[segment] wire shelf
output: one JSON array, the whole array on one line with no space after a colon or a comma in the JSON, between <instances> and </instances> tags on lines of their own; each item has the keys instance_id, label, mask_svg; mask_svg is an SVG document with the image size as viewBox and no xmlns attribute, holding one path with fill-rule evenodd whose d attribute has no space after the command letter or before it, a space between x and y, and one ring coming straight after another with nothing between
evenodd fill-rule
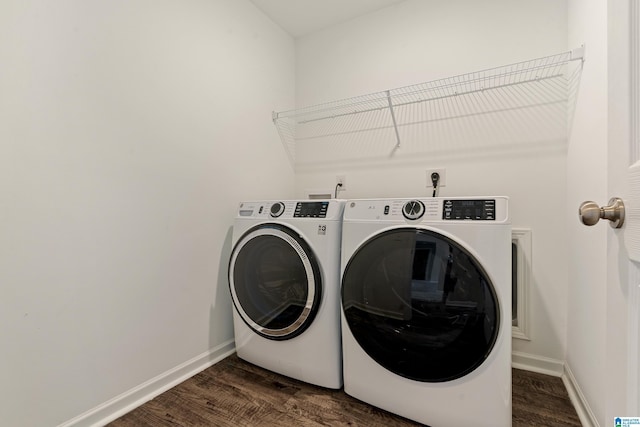
<instances>
[{"instance_id":1,"label":"wire shelf","mask_svg":"<svg viewBox=\"0 0 640 427\"><path fill-rule=\"evenodd\" d=\"M538 107L551 108L555 105L560 107L556 112L567 111L571 89L576 86L584 59L584 47L567 52L512 64L408 86L291 110L273 113L273 120L292 163L296 163L296 149L303 143L322 141L330 144L369 140L374 133L398 147L405 143L413 144L428 124L452 120L463 120L478 116L511 112ZM580 61L579 66L571 71L567 65L572 61Z\"/></svg>"}]
</instances>

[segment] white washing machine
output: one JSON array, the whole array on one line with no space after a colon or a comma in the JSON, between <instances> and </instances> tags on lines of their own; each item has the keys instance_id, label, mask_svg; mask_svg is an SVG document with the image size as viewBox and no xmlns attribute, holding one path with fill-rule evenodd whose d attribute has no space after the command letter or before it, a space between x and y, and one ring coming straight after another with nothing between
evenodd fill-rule
<instances>
[{"instance_id":1,"label":"white washing machine","mask_svg":"<svg viewBox=\"0 0 640 427\"><path fill-rule=\"evenodd\" d=\"M242 359L275 372L316 385L336 389L342 387L342 374L340 328L340 270L341 224L344 202L337 200L301 200L297 201L258 201L241 203L234 223L232 251L229 268L229 281L232 300L235 307L233 318L237 354Z\"/></svg>"},{"instance_id":2,"label":"white washing machine","mask_svg":"<svg viewBox=\"0 0 640 427\"><path fill-rule=\"evenodd\" d=\"M357 200L347 201L343 218L342 255L342 322L344 389L347 394L380 408L433 427L472 426L500 427L511 426L511 230L508 212L508 199L504 197L438 198L421 199Z\"/></svg>"}]
</instances>

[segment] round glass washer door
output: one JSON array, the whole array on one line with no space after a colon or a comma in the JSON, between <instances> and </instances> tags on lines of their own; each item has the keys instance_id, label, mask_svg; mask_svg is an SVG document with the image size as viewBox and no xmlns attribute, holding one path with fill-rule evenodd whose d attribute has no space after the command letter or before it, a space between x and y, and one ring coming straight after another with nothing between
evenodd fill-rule
<instances>
[{"instance_id":1,"label":"round glass washer door","mask_svg":"<svg viewBox=\"0 0 640 427\"><path fill-rule=\"evenodd\" d=\"M307 243L296 233L287 227L277 224L262 224L247 231L239 240L233 249L229 267L229 283L232 300L237 311L247 325L257 333L266 338L277 340L289 339L299 335L312 323L318 309L322 287L320 271L317 260Z\"/></svg>"},{"instance_id":2,"label":"round glass washer door","mask_svg":"<svg viewBox=\"0 0 640 427\"><path fill-rule=\"evenodd\" d=\"M426 229L399 228L380 233L360 246L347 264L342 280L342 305L348 327L361 348L380 365L400 376L423 382L444 382L465 376L480 366L490 353L496 341L499 330L499 304L495 290L488 275L474 256L457 242L446 236Z\"/></svg>"}]
</instances>

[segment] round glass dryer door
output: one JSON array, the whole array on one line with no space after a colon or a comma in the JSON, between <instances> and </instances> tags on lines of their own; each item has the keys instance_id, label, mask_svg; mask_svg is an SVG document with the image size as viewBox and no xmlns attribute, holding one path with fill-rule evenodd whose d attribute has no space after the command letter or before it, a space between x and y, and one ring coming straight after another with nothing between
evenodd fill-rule
<instances>
[{"instance_id":1,"label":"round glass dryer door","mask_svg":"<svg viewBox=\"0 0 640 427\"><path fill-rule=\"evenodd\" d=\"M229 282L232 299L237 311L247 325L260 335L272 339L281 340L293 338L301 333L309 326L316 314L321 296L321 278L318 263L307 243L296 233L286 227L275 224L264 224L251 229L241 237L232 252L229 269Z\"/></svg>"},{"instance_id":2,"label":"round glass dryer door","mask_svg":"<svg viewBox=\"0 0 640 427\"><path fill-rule=\"evenodd\" d=\"M355 339L365 352L381 366L403 377L424 382L445 382L464 376L480 366L490 353L497 338L499 326L499 305L496 293L490 279L478 261L458 243L447 237L433 231L411 228L400 228L378 234L360 246L351 258L344 272L342 287L342 304L347 323Z\"/></svg>"}]
</instances>

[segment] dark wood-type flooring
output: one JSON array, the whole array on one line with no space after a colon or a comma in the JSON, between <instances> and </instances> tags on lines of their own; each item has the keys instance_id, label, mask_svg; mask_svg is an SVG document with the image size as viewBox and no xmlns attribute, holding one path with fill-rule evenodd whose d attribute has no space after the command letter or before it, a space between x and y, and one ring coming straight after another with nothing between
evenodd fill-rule
<instances>
[{"instance_id":1,"label":"dark wood-type flooring","mask_svg":"<svg viewBox=\"0 0 640 427\"><path fill-rule=\"evenodd\" d=\"M362 426L368 427L415 426L419 424L371 406L346 395L342 390L329 390L285 377L260 368L243 361L234 354L139 407L110 424L111 427L170 426L222 426L226 427L255 426ZM560 378L513 369L513 427L530 426L555 426L569 427L581 425Z\"/></svg>"}]
</instances>

